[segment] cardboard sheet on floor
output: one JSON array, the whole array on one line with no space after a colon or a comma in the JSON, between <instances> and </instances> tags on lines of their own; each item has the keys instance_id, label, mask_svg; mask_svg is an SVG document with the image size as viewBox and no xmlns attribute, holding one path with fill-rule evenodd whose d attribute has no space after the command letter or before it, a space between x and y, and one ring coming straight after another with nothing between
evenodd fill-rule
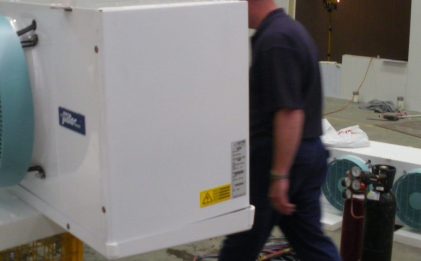
<instances>
[{"instance_id":1,"label":"cardboard sheet on floor","mask_svg":"<svg viewBox=\"0 0 421 261\"><path fill-rule=\"evenodd\" d=\"M391 123L391 122L376 124L376 126L395 131L412 136L416 137L421 138L421 120L416 119L418 120L404 120Z\"/></svg>"}]
</instances>

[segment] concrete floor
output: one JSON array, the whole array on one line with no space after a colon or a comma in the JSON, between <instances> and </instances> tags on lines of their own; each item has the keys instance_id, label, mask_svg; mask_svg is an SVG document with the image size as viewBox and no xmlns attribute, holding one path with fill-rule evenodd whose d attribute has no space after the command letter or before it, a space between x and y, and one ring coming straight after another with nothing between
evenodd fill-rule
<instances>
[{"instance_id":1,"label":"concrete floor","mask_svg":"<svg viewBox=\"0 0 421 261\"><path fill-rule=\"evenodd\" d=\"M357 124L366 132L371 140L398 144L401 145L421 148L421 139L375 126L379 122L366 119L375 115L372 112L359 109L357 104L351 104L348 108L340 112L327 116L328 119L334 127L338 130L342 128ZM195 255L200 255L217 253L223 238L221 237L172 248L123 259L120 261L192 261ZM392 261L421 261L421 248L416 248L394 242ZM325 111L328 112L337 110L345 105L347 101L327 98L325 105ZM106 260L88 247L87 246L85 254L85 260L97 260L99 261ZM336 231L327 231L327 234L332 237L335 243L339 245L340 239L340 229Z\"/></svg>"},{"instance_id":2,"label":"concrete floor","mask_svg":"<svg viewBox=\"0 0 421 261\"><path fill-rule=\"evenodd\" d=\"M220 238L215 238L203 241L190 244L167 249L162 250L140 255L127 258L119 259L119 261L192 261L195 255L203 255L216 254L223 239L222 237ZM85 260L94 261L105 261L106 259L101 256L88 247L85 247Z\"/></svg>"},{"instance_id":3,"label":"concrete floor","mask_svg":"<svg viewBox=\"0 0 421 261\"><path fill-rule=\"evenodd\" d=\"M370 120L369 118L377 117L377 114L371 111L359 109L359 105L353 103L343 111L329 115L326 117L332 125L338 130L342 128L354 125L359 125L361 129L366 132L370 140L396 144L406 146L421 148L421 139L413 136L407 135L394 131L378 127L376 124L385 122L378 120ZM347 104L347 101L331 98L327 98L325 102L325 112L330 112L335 111ZM399 121L421 121L421 118L414 118L412 119L405 119ZM410 114L419 114L419 112L407 112Z\"/></svg>"}]
</instances>

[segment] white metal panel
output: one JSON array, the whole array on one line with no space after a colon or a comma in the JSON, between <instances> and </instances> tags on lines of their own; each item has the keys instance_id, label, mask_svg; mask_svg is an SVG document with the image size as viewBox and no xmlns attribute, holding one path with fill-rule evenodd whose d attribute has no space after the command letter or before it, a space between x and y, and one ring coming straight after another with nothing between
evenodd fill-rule
<instances>
[{"instance_id":1,"label":"white metal panel","mask_svg":"<svg viewBox=\"0 0 421 261\"><path fill-rule=\"evenodd\" d=\"M348 155L350 154L360 156L364 156L364 158L372 158L373 163L378 164L389 164L394 163L391 165L400 164L405 164L407 167L401 167L397 165L397 170L405 170L418 169L421 164L421 149L417 148L386 143L373 141L370 141L370 146L361 148L331 148L332 156L337 157L343 155Z\"/></svg>"},{"instance_id":2,"label":"white metal panel","mask_svg":"<svg viewBox=\"0 0 421 261\"><path fill-rule=\"evenodd\" d=\"M398 96L405 96L407 81L407 63L403 61L373 58L371 65L369 67L370 57L348 55L344 55L342 65L341 98L348 99L352 99L352 92L357 91L362 81L363 84L360 90L360 101L368 102L373 99L396 101ZM364 78L368 68L368 73L364 82Z\"/></svg>"},{"instance_id":3,"label":"white metal panel","mask_svg":"<svg viewBox=\"0 0 421 261\"><path fill-rule=\"evenodd\" d=\"M344 148L331 148L331 155L332 159L347 155L353 155L358 157L365 161L370 160L372 164L387 164L396 167L396 172L395 181L401 176L405 174L421 167L421 149L373 141L370 141L370 146L363 148L356 148L352 149ZM421 242L421 234L408 228L403 228L396 231L394 235L394 240L403 244L419 247L419 242ZM335 228L341 225L342 214L338 211L329 206L327 200L323 199L325 216L323 222L329 230L335 230ZM401 221L397 220L397 224Z\"/></svg>"},{"instance_id":4,"label":"white metal panel","mask_svg":"<svg viewBox=\"0 0 421 261\"><path fill-rule=\"evenodd\" d=\"M108 242L106 256L112 258L118 258L124 256L147 252L161 248L166 248L171 246L183 244L227 234L243 231L251 227L254 219L254 207L252 206L247 207L247 208L224 215L214 217L185 225L163 233L151 235L149 235L145 238L137 237L124 242Z\"/></svg>"},{"instance_id":5,"label":"white metal panel","mask_svg":"<svg viewBox=\"0 0 421 261\"><path fill-rule=\"evenodd\" d=\"M38 239L47 237L61 233L63 230L58 226L45 217L37 211L22 201L14 195L10 189L0 189L0 250L8 249L16 246L26 244Z\"/></svg>"},{"instance_id":6,"label":"white metal panel","mask_svg":"<svg viewBox=\"0 0 421 261\"><path fill-rule=\"evenodd\" d=\"M106 239L105 218L100 208L104 205L102 198L101 176L99 153L100 149L99 102L100 92L98 85L97 56L93 50L99 39L99 18L93 11L75 10L70 14L60 10L54 10L46 6L40 6L11 3L0 3L0 14L8 16L24 21L36 20L38 25L37 32L41 41L37 47L27 51L35 106L35 122L36 126L34 155L33 163L43 166L47 175L47 179L43 180L33 176L29 176L22 182L22 186L33 195L43 201L48 203L49 210L46 216L60 216L64 218L55 221L65 228L69 224L72 229L77 229L85 234L94 234L98 237ZM85 115L87 123L87 132L85 136L59 126L59 107L63 107ZM59 212L53 214L53 210Z\"/></svg>"},{"instance_id":7,"label":"white metal panel","mask_svg":"<svg viewBox=\"0 0 421 261\"><path fill-rule=\"evenodd\" d=\"M288 13L291 17L295 18L296 4L296 0L275 0L276 4L280 7L284 9L286 13Z\"/></svg>"},{"instance_id":8,"label":"white metal panel","mask_svg":"<svg viewBox=\"0 0 421 261\"><path fill-rule=\"evenodd\" d=\"M254 210L248 203L248 160L244 160L244 195L201 209L200 192L233 183L233 142L245 141L244 156L248 156L248 106L247 13L246 2L226 1L168 5L109 7L102 10L92 9L75 9L71 12L52 8L48 5L32 5L8 1L0 3L0 13L28 22L37 19L40 44L28 53L35 100L37 125L34 163L42 165L46 169L47 177L44 181L29 175L16 192L27 202L106 256L116 258L247 229L251 227ZM81 134L60 126L58 111L59 106L80 114L86 120L86 135Z\"/></svg>"},{"instance_id":9,"label":"white metal panel","mask_svg":"<svg viewBox=\"0 0 421 261\"><path fill-rule=\"evenodd\" d=\"M104 43L103 50L105 69L107 119L110 185L112 212L111 220L113 224L112 239L117 241L140 234L151 235L174 229L185 224L223 214L228 211L248 207L248 196L242 197L216 206L201 209L199 197L201 191L231 183L231 148L232 142L248 139L247 16L246 3L222 4L161 8L121 12L117 9L104 11ZM134 212L126 206L141 206L145 211Z\"/></svg>"},{"instance_id":10,"label":"white metal panel","mask_svg":"<svg viewBox=\"0 0 421 261\"><path fill-rule=\"evenodd\" d=\"M64 6L70 6L76 8L93 9L97 9L107 7L123 7L145 5L156 5L180 3L204 2L208 2L213 0L88 0L90 1L82 0L0 0L0 2L11 2L18 3L37 4L41 5Z\"/></svg>"},{"instance_id":11,"label":"white metal panel","mask_svg":"<svg viewBox=\"0 0 421 261\"><path fill-rule=\"evenodd\" d=\"M341 65L335 62L331 62L323 61L320 64L321 76L322 80L323 92L324 96L327 97L342 98L341 93Z\"/></svg>"},{"instance_id":12,"label":"white metal panel","mask_svg":"<svg viewBox=\"0 0 421 261\"><path fill-rule=\"evenodd\" d=\"M410 228L404 227L394 232L394 241L397 242L414 247L419 248L421 248L421 235L419 231L416 231Z\"/></svg>"},{"instance_id":13,"label":"white metal panel","mask_svg":"<svg viewBox=\"0 0 421 261\"><path fill-rule=\"evenodd\" d=\"M291 1L287 0L275 0L275 1L278 6L279 7L284 9L286 13L289 13L289 2Z\"/></svg>"},{"instance_id":14,"label":"white metal panel","mask_svg":"<svg viewBox=\"0 0 421 261\"><path fill-rule=\"evenodd\" d=\"M341 228L342 226L342 213L335 209L328 203L326 198L323 195L322 200L322 214L321 223L323 224L323 228L328 231L335 231Z\"/></svg>"},{"instance_id":15,"label":"white metal panel","mask_svg":"<svg viewBox=\"0 0 421 261\"><path fill-rule=\"evenodd\" d=\"M421 79L421 1L413 0L411 7L411 16L410 37L410 41L408 63L408 85L406 101L407 101L407 106L413 110L421 111L421 85L420 87Z\"/></svg>"}]
</instances>

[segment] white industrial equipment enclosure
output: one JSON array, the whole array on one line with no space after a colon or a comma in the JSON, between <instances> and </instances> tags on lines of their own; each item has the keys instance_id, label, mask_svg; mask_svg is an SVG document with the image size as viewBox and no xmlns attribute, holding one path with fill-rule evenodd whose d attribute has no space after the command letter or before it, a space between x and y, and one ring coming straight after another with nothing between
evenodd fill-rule
<instances>
[{"instance_id":1,"label":"white industrial equipment enclosure","mask_svg":"<svg viewBox=\"0 0 421 261\"><path fill-rule=\"evenodd\" d=\"M421 167L420 157L421 153L421 149L412 147L373 141L370 141L370 147L354 148L331 148L331 160L336 160L336 159L351 155L359 159L363 162L370 162L370 164L384 164L396 167L396 172L395 181L408 173L418 171ZM327 230L334 231L341 227L342 223L342 213L338 210L331 206L325 198L323 198L323 205L324 217L322 222ZM407 227L405 227L394 232L394 241L419 248L421 245L421 236L419 231L413 230ZM405 225L397 218L397 224ZM341 188L341 183L336 185Z\"/></svg>"},{"instance_id":2,"label":"white industrial equipment enclosure","mask_svg":"<svg viewBox=\"0 0 421 261\"><path fill-rule=\"evenodd\" d=\"M0 15L11 17L19 28L33 21L37 22L38 45L26 51L31 77L35 105L36 135L33 164L41 165L46 171L46 179L28 175L15 191L21 198L51 219L109 258L116 258L248 229L252 225L254 209L249 203L248 174L248 53L247 3L239 1L83 1L73 6L51 5L42 1L34 4L29 1L4 1L0 2Z\"/></svg>"}]
</instances>

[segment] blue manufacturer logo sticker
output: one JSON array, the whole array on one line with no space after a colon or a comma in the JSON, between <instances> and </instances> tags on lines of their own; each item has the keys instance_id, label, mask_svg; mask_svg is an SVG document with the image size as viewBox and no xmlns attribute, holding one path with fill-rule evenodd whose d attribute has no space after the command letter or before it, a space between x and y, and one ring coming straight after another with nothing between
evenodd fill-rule
<instances>
[{"instance_id":1,"label":"blue manufacturer logo sticker","mask_svg":"<svg viewBox=\"0 0 421 261\"><path fill-rule=\"evenodd\" d=\"M83 135L87 134L86 133L85 124L85 116L81 114L73 112L64 108L60 107L59 108L59 124L64 127L71 130Z\"/></svg>"}]
</instances>

